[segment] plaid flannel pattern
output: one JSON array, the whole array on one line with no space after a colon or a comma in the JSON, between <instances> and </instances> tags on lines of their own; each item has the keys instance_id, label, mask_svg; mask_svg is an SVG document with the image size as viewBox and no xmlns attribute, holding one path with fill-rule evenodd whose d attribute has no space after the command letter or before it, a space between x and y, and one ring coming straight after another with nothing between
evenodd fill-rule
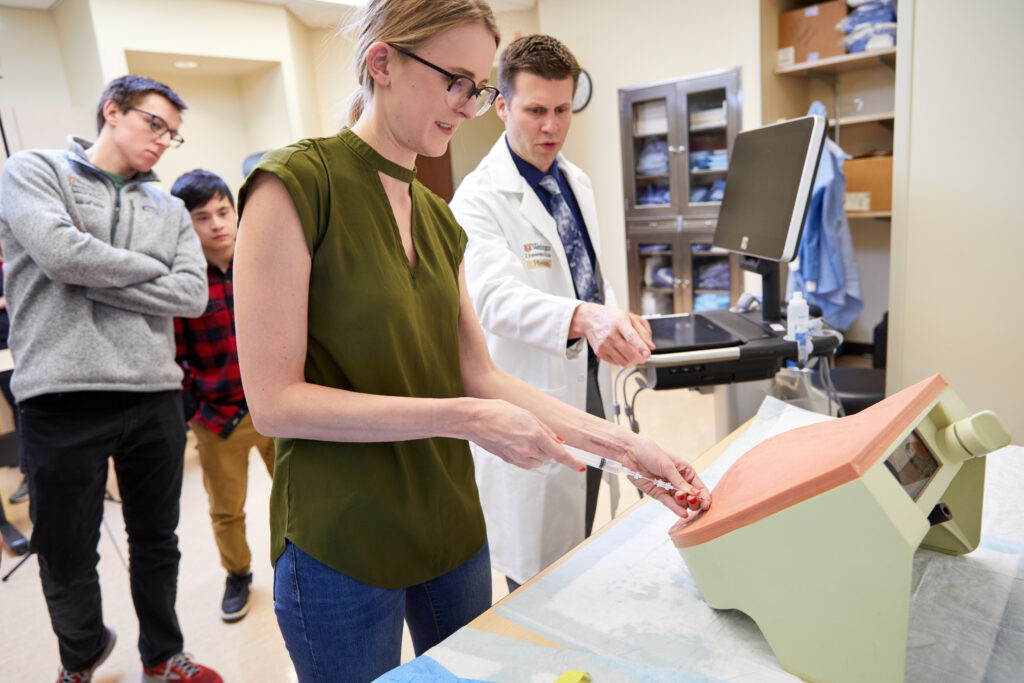
<instances>
[{"instance_id":1,"label":"plaid flannel pattern","mask_svg":"<svg viewBox=\"0 0 1024 683\"><path fill-rule=\"evenodd\" d=\"M200 317L191 319L175 318L176 359L184 372L183 391L194 397L197 410L192 417L205 427L226 438L247 412L238 363L233 302L233 271L231 266L224 274L213 264L208 264L209 302L206 310Z\"/></svg>"}]
</instances>

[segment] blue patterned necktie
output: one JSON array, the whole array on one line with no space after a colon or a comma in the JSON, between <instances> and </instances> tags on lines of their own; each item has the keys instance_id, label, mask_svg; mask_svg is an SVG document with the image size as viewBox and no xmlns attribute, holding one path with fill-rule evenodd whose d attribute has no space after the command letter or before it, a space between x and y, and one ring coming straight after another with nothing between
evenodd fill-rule
<instances>
[{"instance_id":1,"label":"blue patterned necktie","mask_svg":"<svg viewBox=\"0 0 1024 683\"><path fill-rule=\"evenodd\" d=\"M586 248L579 228L555 178L550 175L544 175L539 185L551 194L550 209L566 254L578 299L582 301L603 304L603 297L595 276L594 268Z\"/></svg>"}]
</instances>

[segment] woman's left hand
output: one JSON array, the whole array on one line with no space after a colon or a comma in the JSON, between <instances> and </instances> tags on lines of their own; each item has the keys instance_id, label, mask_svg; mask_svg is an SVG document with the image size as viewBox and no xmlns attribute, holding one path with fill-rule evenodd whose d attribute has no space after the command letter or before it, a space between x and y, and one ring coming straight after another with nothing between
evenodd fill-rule
<instances>
[{"instance_id":1,"label":"woman's left hand","mask_svg":"<svg viewBox=\"0 0 1024 683\"><path fill-rule=\"evenodd\" d=\"M638 479L631 480L641 491L662 503L682 518L690 517L691 511L708 510L711 504L711 494L691 465L681 457L667 452L649 440L640 437L627 451L626 455L622 459L622 464L645 476L664 480L675 487L676 491L669 491L649 481Z\"/></svg>"}]
</instances>

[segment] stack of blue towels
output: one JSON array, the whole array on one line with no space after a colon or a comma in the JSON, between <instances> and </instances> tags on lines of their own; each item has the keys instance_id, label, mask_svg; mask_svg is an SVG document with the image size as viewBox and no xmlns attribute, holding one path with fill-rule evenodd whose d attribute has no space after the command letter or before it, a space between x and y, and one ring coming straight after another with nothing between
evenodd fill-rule
<instances>
[{"instance_id":1,"label":"stack of blue towels","mask_svg":"<svg viewBox=\"0 0 1024 683\"><path fill-rule=\"evenodd\" d=\"M721 202L724 195L725 183L725 179L720 178L714 182L711 186L697 186L691 187L690 198L690 202Z\"/></svg>"},{"instance_id":2,"label":"stack of blue towels","mask_svg":"<svg viewBox=\"0 0 1024 683\"><path fill-rule=\"evenodd\" d=\"M847 0L847 4L854 10L836 26L846 34L843 40L849 54L868 50L890 48L896 45L897 14L894 0Z\"/></svg>"},{"instance_id":3,"label":"stack of blue towels","mask_svg":"<svg viewBox=\"0 0 1024 683\"><path fill-rule=\"evenodd\" d=\"M636 171L638 175L654 175L669 174L669 158L667 140L663 138L650 138L645 141L636 163Z\"/></svg>"},{"instance_id":4,"label":"stack of blue towels","mask_svg":"<svg viewBox=\"0 0 1024 683\"><path fill-rule=\"evenodd\" d=\"M728 289L730 280L729 275L729 264L727 260L723 259L698 266L695 273L696 287L699 289Z\"/></svg>"},{"instance_id":5,"label":"stack of blue towels","mask_svg":"<svg viewBox=\"0 0 1024 683\"><path fill-rule=\"evenodd\" d=\"M690 167L691 171L706 170L726 170L728 167L728 157L726 149L718 149L714 150L703 150L690 153Z\"/></svg>"}]
</instances>

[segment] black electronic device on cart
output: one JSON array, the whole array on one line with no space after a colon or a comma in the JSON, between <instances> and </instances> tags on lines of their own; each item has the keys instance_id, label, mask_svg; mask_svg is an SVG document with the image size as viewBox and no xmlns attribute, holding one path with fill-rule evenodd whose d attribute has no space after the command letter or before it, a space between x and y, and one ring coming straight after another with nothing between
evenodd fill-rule
<instances>
[{"instance_id":1,"label":"black electronic device on cart","mask_svg":"<svg viewBox=\"0 0 1024 683\"><path fill-rule=\"evenodd\" d=\"M792 261L797 255L827 128L824 118L811 115L742 132L735 138L713 242L714 246L740 254L742 267L762 275L762 304L760 310L747 312L717 311L650 318L656 347L647 365L656 370L655 388L666 388L713 385L772 377L788 356L795 356L795 343L783 340L785 328L781 321L781 288L779 263ZM816 343L816 349L829 352L838 343L831 337Z\"/></svg>"}]
</instances>

